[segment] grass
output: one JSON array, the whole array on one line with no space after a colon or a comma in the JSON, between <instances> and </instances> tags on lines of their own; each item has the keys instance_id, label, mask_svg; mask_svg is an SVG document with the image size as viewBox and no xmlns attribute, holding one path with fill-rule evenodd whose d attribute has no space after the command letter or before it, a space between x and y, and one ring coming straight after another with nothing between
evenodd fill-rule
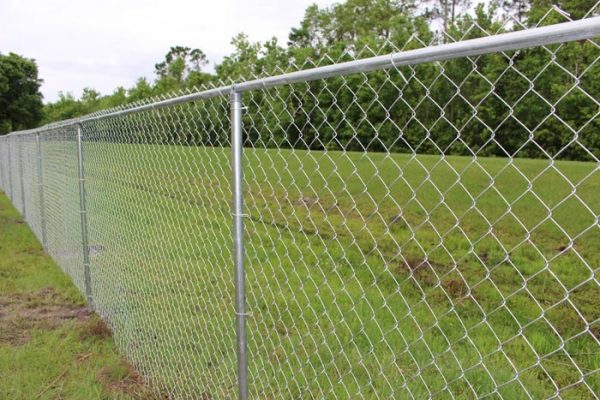
<instances>
[{"instance_id":1,"label":"grass","mask_svg":"<svg viewBox=\"0 0 600 400\"><path fill-rule=\"evenodd\" d=\"M305 151L245 149L246 252L249 367L252 398L374 398L546 398L558 393L564 398L588 398L600 391L598 340L600 336L599 248L600 180L597 163L472 158ZM114 332L116 344L145 376L177 398L225 399L235 397L235 347L229 165L229 149L100 143L91 141L84 146L93 299ZM45 144L45 176L50 253L82 288L81 257L77 250L79 222L77 182L73 143Z\"/></svg>"},{"instance_id":2,"label":"grass","mask_svg":"<svg viewBox=\"0 0 600 400\"><path fill-rule=\"evenodd\" d=\"M107 327L98 317L87 310L82 297L71 281L43 251L38 241L5 196L0 196L0 399L119 399L152 398L152 393L142 383L133 368L119 356Z\"/></svg>"}]
</instances>

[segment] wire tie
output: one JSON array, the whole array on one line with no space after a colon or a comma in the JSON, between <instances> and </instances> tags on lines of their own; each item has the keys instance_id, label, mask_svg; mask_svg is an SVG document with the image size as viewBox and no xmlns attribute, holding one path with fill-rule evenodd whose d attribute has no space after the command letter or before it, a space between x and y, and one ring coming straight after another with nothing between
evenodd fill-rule
<instances>
[{"instance_id":1,"label":"wire tie","mask_svg":"<svg viewBox=\"0 0 600 400\"><path fill-rule=\"evenodd\" d=\"M233 213L232 214L234 217L238 217L249 218L250 216L251 215L243 213L239 214L237 213Z\"/></svg>"},{"instance_id":2,"label":"wire tie","mask_svg":"<svg viewBox=\"0 0 600 400\"><path fill-rule=\"evenodd\" d=\"M251 317L253 315L252 312L238 313L240 312L234 311L235 315L240 316L249 316Z\"/></svg>"}]
</instances>

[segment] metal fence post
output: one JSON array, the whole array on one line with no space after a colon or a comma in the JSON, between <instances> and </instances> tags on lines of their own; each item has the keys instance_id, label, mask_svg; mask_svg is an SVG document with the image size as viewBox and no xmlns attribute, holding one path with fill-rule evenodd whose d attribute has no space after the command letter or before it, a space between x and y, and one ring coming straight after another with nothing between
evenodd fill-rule
<instances>
[{"instance_id":1,"label":"metal fence post","mask_svg":"<svg viewBox=\"0 0 600 400\"><path fill-rule=\"evenodd\" d=\"M244 233L243 214L243 164L242 155L243 143L242 120L242 108L241 93L234 90L231 94L231 147L232 153L231 158L233 178L232 190L233 228L235 275L235 284L236 296L235 303L238 373L238 400L247 400L248 396L247 367L246 317L244 255L244 248L243 237Z\"/></svg>"},{"instance_id":2,"label":"metal fence post","mask_svg":"<svg viewBox=\"0 0 600 400\"><path fill-rule=\"evenodd\" d=\"M45 215L44 186L43 184L42 151L40 133L38 132L36 135L37 159L38 190L39 200L40 216L40 220L41 238L43 247L46 252L47 250L46 222Z\"/></svg>"},{"instance_id":3,"label":"metal fence post","mask_svg":"<svg viewBox=\"0 0 600 400\"><path fill-rule=\"evenodd\" d=\"M22 149L23 135L17 137L19 148L18 146L19 152L19 165L20 187L21 192L22 210L22 216L24 220L27 220L26 202L25 198L24 179L23 174L24 170L23 165L23 153Z\"/></svg>"},{"instance_id":4,"label":"metal fence post","mask_svg":"<svg viewBox=\"0 0 600 400\"><path fill-rule=\"evenodd\" d=\"M6 165L7 161L6 156L7 158L7 150L6 146L7 142L5 138L0 138L0 142L1 146L0 150L2 154L2 157L0 161L1 169L1 175L2 183L1 181L2 187L2 189L6 195L8 189L7 176L7 167Z\"/></svg>"},{"instance_id":5,"label":"metal fence post","mask_svg":"<svg viewBox=\"0 0 600 400\"><path fill-rule=\"evenodd\" d=\"M12 138L9 137L7 141L8 159L8 181L9 197L11 201L12 204L14 204L13 193L12 171Z\"/></svg>"},{"instance_id":6,"label":"metal fence post","mask_svg":"<svg viewBox=\"0 0 600 400\"><path fill-rule=\"evenodd\" d=\"M81 123L77 123L77 141L78 161L79 183L80 205L81 235L82 239L83 255L84 277L85 293L88 305L93 308L91 284L89 257L88 232L87 225L87 218L85 192L84 163L83 157L82 134L82 127Z\"/></svg>"}]
</instances>

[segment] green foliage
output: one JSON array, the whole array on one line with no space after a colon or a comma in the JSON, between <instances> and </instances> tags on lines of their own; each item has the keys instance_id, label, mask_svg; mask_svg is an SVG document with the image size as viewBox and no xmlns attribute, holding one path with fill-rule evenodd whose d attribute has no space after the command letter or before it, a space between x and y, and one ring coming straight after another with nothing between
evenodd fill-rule
<instances>
[{"instance_id":1,"label":"green foliage","mask_svg":"<svg viewBox=\"0 0 600 400\"><path fill-rule=\"evenodd\" d=\"M334 5L330 8L319 9L315 4L307 9L300 27L292 29L289 38L289 44L296 47L304 47L335 46L341 43L350 44L358 43L364 38L385 39L390 39L397 28L398 20L410 15L416 6L413 0L347 0L346 2Z\"/></svg>"},{"instance_id":2,"label":"green foliage","mask_svg":"<svg viewBox=\"0 0 600 400\"><path fill-rule=\"evenodd\" d=\"M154 90L152 86L146 78L140 78L136 83L136 85L128 91L129 100L133 102L140 101L149 98L153 96Z\"/></svg>"},{"instance_id":3,"label":"green foliage","mask_svg":"<svg viewBox=\"0 0 600 400\"><path fill-rule=\"evenodd\" d=\"M208 64L206 56L201 50L180 46L173 46L165 57L164 61L155 65L155 72L157 77L156 86L156 90L160 93L165 93L177 90L197 84L203 84L208 81L209 76L201 71L204 66Z\"/></svg>"},{"instance_id":4,"label":"green foliage","mask_svg":"<svg viewBox=\"0 0 600 400\"><path fill-rule=\"evenodd\" d=\"M0 134L4 134L14 130L28 129L37 126L42 117L42 96L38 90L42 81L38 78L38 73L37 66L34 60L25 58L13 53L6 55L0 54Z\"/></svg>"},{"instance_id":5,"label":"green foliage","mask_svg":"<svg viewBox=\"0 0 600 400\"><path fill-rule=\"evenodd\" d=\"M208 62L205 54L200 49L192 49L188 47L178 46L173 46L165 57L165 61L162 62L155 65L155 71L158 77L163 78L167 78L168 77L180 82L184 80L185 74L194 71L199 72Z\"/></svg>"},{"instance_id":6,"label":"green foliage","mask_svg":"<svg viewBox=\"0 0 600 400\"><path fill-rule=\"evenodd\" d=\"M482 56L475 59L461 59L316 81L246 94L253 119L247 123L248 139L270 146L382 151L491 156L546 157L587 160L600 156L598 108L600 63L594 62L600 55L598 47L586 41L557 46ZM155 67L156 79L152 84L142 77L129 91L119 87L112 95L103 97L87 88L78 101L68 94L46 106L45 121L55 121L182 90L230 83L415 48L437 43L470 39L528 26L565 22L565 15L555 10L548 0L508 0L477 5L468 13L461 12L469 2L460 0L436 0L429 3L434 9L417 10L413 0L349 0L329 7L309 6L299 26L290 30L288 47L281 47L274 38L263 43L250 41L242 32L232 39L233 52L215 66L215 75L201 71L208 61L201 50L175 45ZM581 18L593 9L593 3L565 0L558 5L574 18ZM176 121L171 121L163 136L152 138L153 142L166 143L181 134ZM197 115L199 127L210 117L217 123L226 123L227 115L219 115L213 110L210 115ZM443 32L433 32L431 20L444 17ZM210 144L206 136L190 138L189 143Z\"/></svg>"},{"instance_id":7,"label":"green foliage","mask_svg":"<svg viewBox=\"0 0 600 400\"><path fill-rule=\"evenodd\" d=\"M220 64L216 66L217 75L225 79L253 79L257 71L258 62L262 45L257 42L252 44L248 39L247 35L240 33L233 38L231 42L235 49L233 54L226 56Z\"/></svg>"},{"instance_id":8,"label":"green foliage","mask_svg":"<svg viewBox=\"0 0 600 400\"><path fill-rule=\"evenodd\" d=\"M599 13L597 2L596 0L529 0L531 3L531 7L528 18L530 23L539 21L553 6L557 7L568 15L569 15L571 19L580 19L586 16L589 13ZM559 19L558 15L553 15L544 25L555 19ZM564 22L564 20L559 21L553 21L556 22Z\"/></svg>"},{"instance_id":9,"label":"green foliage","mask_svg":"<svg viewBox=\"0 0 600 400\"><path fill-rule=\"evenodd\" d=\"M53 103L49 103L44 106L44 123L53 122L76 117L85 114L85 111L83 105L83 101L78 101L72 94L60 92L59 95L59 99Z\"/></svg>"}]
</instances>

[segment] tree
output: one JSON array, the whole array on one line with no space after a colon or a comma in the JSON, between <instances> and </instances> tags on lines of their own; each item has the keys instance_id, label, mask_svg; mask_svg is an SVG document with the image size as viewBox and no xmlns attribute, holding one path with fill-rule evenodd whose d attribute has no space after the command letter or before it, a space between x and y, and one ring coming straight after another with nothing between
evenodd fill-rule
<instances>
[{"instance_id":1,"label":"tree","mask_svg":"<svg viewBox=\"0 0 600 400\"><path fill-rule=\"evenodd\" d=\"M224 80L251 79L255 78L257 65L262 45L258 42L249 42L247 34L240 33L232 39L231 43L234 47L234 51L231 55L224 57L223 61L216 67L217 75Z\"/></svg>"},{"instance_id":2,"label":"tree","mask_svg":"<svg viewBox=\"0 0 600 400\"><path fill-rule=\"evenodd\" d=\"M313 5L307 8L300 27L292 29L289 35L289 46L294 47L328 47L342 44L353 45L365 38L381 40L387 40L392 36L397 27L400 20L412 15L415 9L415 0L350 0L327 8L319 9L317 5Z\"/></svg>"},{"instance_id":3,"label":"tree","mask_svg":"<svg viewBox=\"0 0 600 400\"><path fill-rule=\"evenodd\" d=\"M443 31L447 32L449 25L454 23L460 11L466 9L470 6L470 0L430 0L426 2L432 5L431 8L427 8L424 14L431 20L442 20L443 27Z\"/></svg>"},{"instance_id":4,"label":"tree","mask_svg":"<svg viewBox=\"0 0 600 400\"><path fill-rule=\"evenodd\" d=\"M42 96L39 90L42 80L38 78L38 69L34 60L25 58L13 53L6 55L0 54L0 134L5 134L11 131L36 127L41 120L43 115L42 110Z\"/></svg>"},{"instance_id":5,"label":"tree","mask_svg":"<svg viewBox=\"0 0 600 400\"><path fill-rule=\"evenodd\" d=\"M210 80L210 75L206 73L202 72L202 68L208 64L208 60L205 54L200 49L180 46L173 46L166 55L164 61L159 63L155 64L155 71L157 78L154 90L158 93L167 93L187 87L201 86Z\"/></svg>"},{"instance_id":6,"label":"tree","mask_svg":"<svg viewBox=\"0 0 600 400\"><path fill-rule=\"evenodd\" d=\"M182 83L191 72L201 72L202 68L209 63L204 52L196 48L192 49L189 47L175 46L170 48L170 50L165 57L165 61L155 64L155 72L159 79L171 79L178 83Z\"/></svg>"},{"instance_id":7,"label":"tree","mask_svg":"<svg viewBox=\"0 0 600 400\"><path fill-rule=\"evenodd\" d=\"M82 104L84 113L90 113L95 111L99 108L100 104L101 96L100 92L92 88L84 88L82 92L81 98L80 100Z\"/></svg>"},{"instance_id":8,"label":"tree","mask_svg":"<svg viewBox=\"0 0 600 400\"><path fill-rule=\"evenodd\" d=\"M596 16L600 13L600 9L597 4L597 0L531 0L531 6L528 12L528 21L530 26L538 22L543 18L545 26L546 25L553 23L565 22L565 17L556 12L549 16L547 15L549 10L555 7L567 14L570 19L580 19L586 16Z\"/></svg>"},{"instance_id":9,"label":"tree","mask_svg":"<svg viewBox=\"0 0 600 400\"><path fill-rule=\"evenodd\" d=\"M72 118L86 114L82 101L78 100L70 93L59 92L59 99L55 102L46 104L43 109L44 118L42 123L48 123Z\"/></svg>"},{"instance_id":10,"label":"tree","mask_svg":"<svg viewBox=\"0 0 600 400\"><path fill-rule=\"evenodd\" d=\"M524 23L526 20L527 14L531 7L532 0L501 0L500 4L503 10L510 16L515 19L520 23Z\"/></svg>"},{"instance_id":11,"label":"tree","mask_svg":"<svg viewBox=\"0 0 600 400\"><path fill-rule=\"evenodd\" d=\"M136 85L128 90L128 99L132 102L134 102L142 100L147 99L153 96L154 94L153 88L146 78L142 77L137 80Z\"/></svg>"}]
</instances>

